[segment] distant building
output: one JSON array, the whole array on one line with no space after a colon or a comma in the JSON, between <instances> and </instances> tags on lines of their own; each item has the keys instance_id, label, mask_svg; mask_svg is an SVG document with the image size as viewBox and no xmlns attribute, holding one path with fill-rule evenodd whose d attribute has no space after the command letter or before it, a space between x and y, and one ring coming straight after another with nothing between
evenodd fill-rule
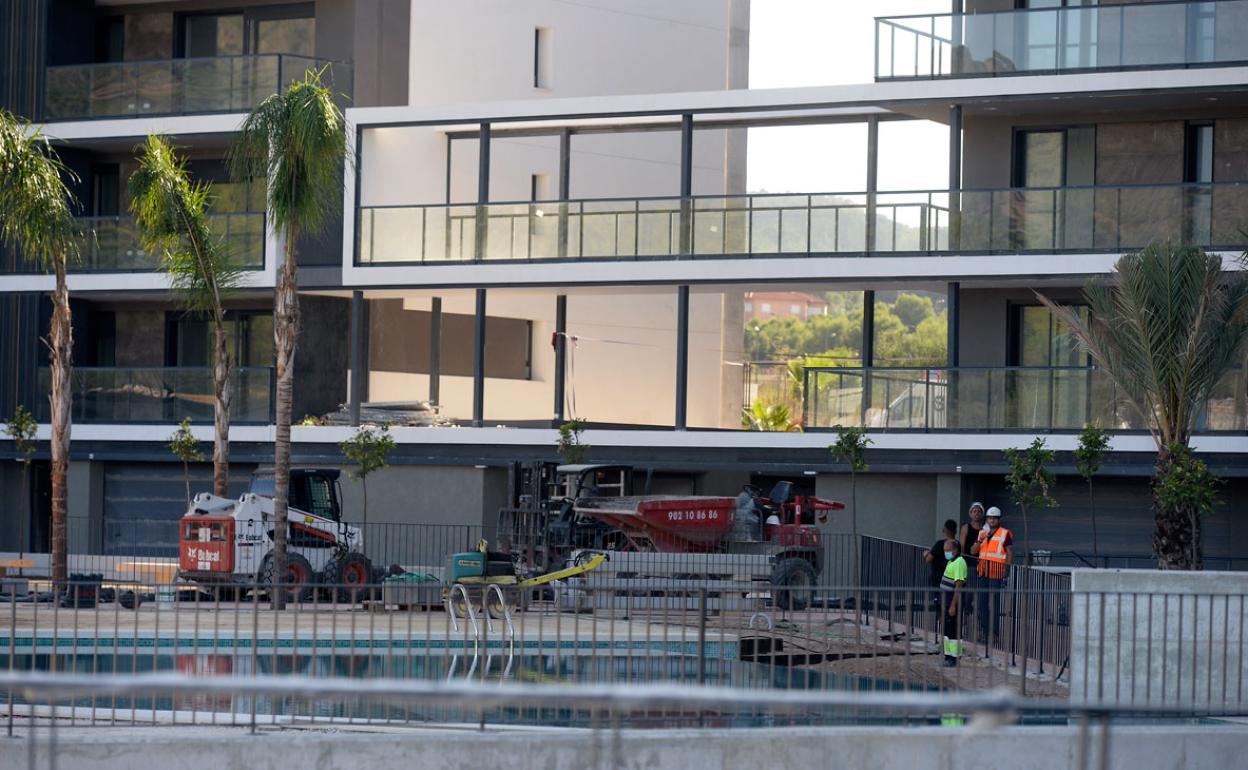
<instances>
[{"instance_id":1,"label":"distant building","mask_svg":"<svg viewBox=\"0 0 1248 770\"><path fill-rule=\"evenodd\" d=\"M746 319L764 321L775 319L794 318L804 321L813 316L826 315L828 307L827 301L817 296L803 292L787 291L773 292L746 292L744 296L744 314Z\"/></svg>"}]
</instances>

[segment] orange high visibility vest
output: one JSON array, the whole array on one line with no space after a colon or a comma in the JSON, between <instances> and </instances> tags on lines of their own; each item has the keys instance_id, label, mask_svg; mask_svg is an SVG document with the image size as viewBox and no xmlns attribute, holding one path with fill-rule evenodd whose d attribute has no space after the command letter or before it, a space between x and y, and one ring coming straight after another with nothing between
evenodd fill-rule
<instances>
[{"instance_id":1,"label":"orange high visibility vest","mask_svg":"<svg viewBox=\"0 0 1248 770\"><path fill-rule=\"evenodd\" d=\"M1003 527L998 527L986 542L981 547L978 554L979 561L977 569L978 575L989 578L996 579L1004 578L1007 571L1007 556L1005 546L1005 538L1011 533Z\"/></svg>"}]
</instances>

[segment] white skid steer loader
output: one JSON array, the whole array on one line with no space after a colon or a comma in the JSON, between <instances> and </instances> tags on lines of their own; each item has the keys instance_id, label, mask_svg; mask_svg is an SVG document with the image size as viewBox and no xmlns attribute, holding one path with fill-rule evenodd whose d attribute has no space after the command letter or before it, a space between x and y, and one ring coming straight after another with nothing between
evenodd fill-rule
<instances>
[{"instance_id":1,"label":"white skid steer loader","mask_svg":"<svg viewBox=\"0 0 1248 770\"><path fill-rule=\"evenodd\" d=\"M217 590L219 594L240 594L250 589L269 591L273 584L274 482L272 469L259 469L253 476L249 490L236 501L202 492L195 497L189 511L181 518L179 530L179 577ZM373 581L373 567L365 555L362 531L341 521L339 474L338 469L302 468L290 470L286 575L277 581L288 587L290 599L307 599L318 585L337 588L344 598L352 596L358 600L364 587Z\"/></svg>"}]
</instances>

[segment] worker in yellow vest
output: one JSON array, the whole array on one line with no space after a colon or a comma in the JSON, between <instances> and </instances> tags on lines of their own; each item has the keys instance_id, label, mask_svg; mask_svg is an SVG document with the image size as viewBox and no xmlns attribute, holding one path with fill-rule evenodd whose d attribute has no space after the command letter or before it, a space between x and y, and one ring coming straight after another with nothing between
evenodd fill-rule
<instances>
[{"instance_id":1,"label":"worker in yellow vest","mask_svg":"<svg viewBox=\"0 0 1248 770\"><path fill-rule=\"evenodd\" d=\"M960 551L960 544L951 536L943 545L943 558L946 566L940 584L943 615L943 648L944 656L943 667L955 667L962 654L961 631L961 618L964 608L961 591L965 587L968 574L967 564Z\"/></svg>"},{"instance_id":2,"label":"worker in yellow vest","mask_svg":"<svg viewBox=\"0 0 1248 770\"><path fill-rule=\"evenodd\" d=\"M1001 525L1001 510L995 505L987 510L985 524L971 550L978 559L977 571L979 595L976 602L979 621L979 640L989 645L1000 642L1000 618L1001 602L1012 555L1013 542L1012 533Z\"/></svg>"}]
</instances>

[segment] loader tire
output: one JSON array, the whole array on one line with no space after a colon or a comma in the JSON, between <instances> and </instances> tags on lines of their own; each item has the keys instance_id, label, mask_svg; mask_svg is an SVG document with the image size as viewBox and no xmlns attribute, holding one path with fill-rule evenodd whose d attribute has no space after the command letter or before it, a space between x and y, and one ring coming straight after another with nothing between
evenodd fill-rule
<instances>
[{"instance_id":1,"label":"loader tire","mask_svg":"<svg viewBox=\"0 0 1248 770\"><path fill-rule=\"evenodd\" d=\"M312 580L313 572L311 566L305 557L295 552L288 552L286 578L280 581L288 602L304 602L312 597ZM272 592L274 583L273 566L273 553L269 552L263 559L257 577L258 584Z\"/></svg>"},{"instance_id":2,"label":"loader tire","mask_svg":"<svg viewBox=\"0 0 1248 770\"><path fill-rule=\"evenodd\" d=\"M813 589L817 581L817 575L811 563L804 558L791 557L780 560L774 567L771 577L773 603L778 608L784 610L800 611L806 609L811 603Z\"/></svg>"},{"instance_id":3,"label":"loader tire","mask_svg":"<svg viewBox=\"0 0 1248 770\"><path fill-rule=\"evenodd\" d=\"M323 574L323 581L330 590L336 592L337 601L354 603L370 598L370 587L373 572L371 563L364 555L357 552L352 552L328 561Z\"/></svg>"}]
</instances>

